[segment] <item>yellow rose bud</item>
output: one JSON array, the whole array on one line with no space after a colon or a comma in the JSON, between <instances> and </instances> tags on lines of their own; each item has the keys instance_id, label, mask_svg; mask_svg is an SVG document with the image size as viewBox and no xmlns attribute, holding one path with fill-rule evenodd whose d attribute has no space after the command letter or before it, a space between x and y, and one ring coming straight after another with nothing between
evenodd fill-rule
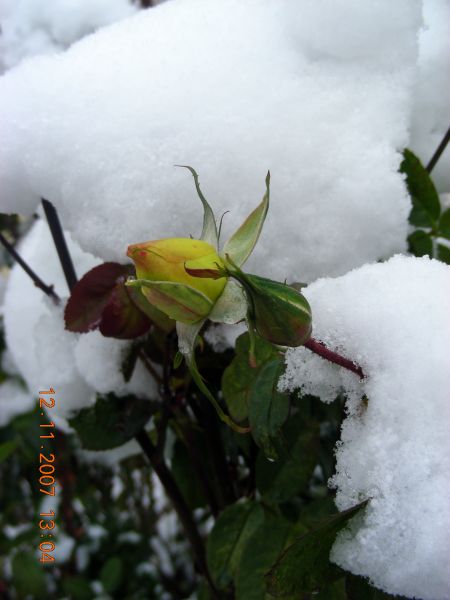
<instances>
[{"instance_id":1,"label":"yellow rose bud","mask_svg":"<svg viewBox=\"0 0 450 600\"><path fill-rule=\"evenodd\" d=\"M222 293L226 283L226 278L216 279L204 279L191 276L185 269L217 269L217 265L223 266L223 262L212 245L202 240L183 238L171 238L130 245L126 254L135 262L137 279L152 282L162 282L180 284L171 297L166 297L166 289L162 290L165 296L161 296L161 290L153 290L148 287L140 287L143 293L149 301L171 317L184 322L193 322L197 319L206 317L213 305ZM187 295L183 293L183 286L188 286L201 293L209 302L201 302L201 296L197 302L194 292ZM179 299L176 297L179 291Z\"/></svg>"}]
</instances>

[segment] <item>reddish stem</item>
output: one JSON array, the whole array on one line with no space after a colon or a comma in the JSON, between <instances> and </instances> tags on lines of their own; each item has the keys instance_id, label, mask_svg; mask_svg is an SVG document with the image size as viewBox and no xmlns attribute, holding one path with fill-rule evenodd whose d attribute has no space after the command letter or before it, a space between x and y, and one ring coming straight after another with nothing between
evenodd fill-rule
<instances>
[{"instance_id":1,"label":"reddish stem","mask_svg":"<svg viewBox=\"0 0 450 600\"><path fill-rule=\"evenodd\" d=\"M313 338L311 338L303 345L326 360L343 367L356 374L362 379L365 377L361 367L352 361L331 350L323 343Z\"/></svg>"}]
</instances>

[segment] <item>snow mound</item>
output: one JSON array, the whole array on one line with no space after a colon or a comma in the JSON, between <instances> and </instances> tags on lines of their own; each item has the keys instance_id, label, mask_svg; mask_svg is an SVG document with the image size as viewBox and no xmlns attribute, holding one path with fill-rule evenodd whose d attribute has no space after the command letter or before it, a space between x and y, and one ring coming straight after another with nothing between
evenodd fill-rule
<instances>
[{"instance_id":1,"label":"snow mound","mask_svg":"<svg viewBox=\"0 0 450 600\"><path fill-rule=\"evenodd\" d=\"M200 172L202 188L219 215L229 209L224 228L225 238L262 198L266 169L272 170L272 205L263 235L249 268L279 279L310 281L321 275L337 275L362 264L405 249L409 203L402 177L397 171L401 158L399 151L407 144L412 86L417 55L417 34L422 19L419 0L380 0L374 4L343 0L337 5L329 0L209 0L206 10L204 0L174 0L103 29L72 46L66 53L26 61L0 79L0 126L3 142L0 148L0 211L32 212L41 196L50 199L59 210L64 224L84 250L108 260L122 260L128 244L165 237L199 235L202 209L189 173L172 165L190 164Z\"/></svg>"},{"instance_id":2,"label":"snow mound","mask_svg":"<svg viewBox=\"0 0 450 600\"><path fill-rule=\"evenodd\" d=\"M370 578L374 585L390 593L431 600L447 600L450 596L450 536L450 480L450 444L448 435L450 374L448 359L450 343L450 315L447 307L450 294L450 266L429 259L397 256L386 263L367 265L340 278L319 280L304 290L313 311L314 336L361 365L366 376L362 383L351 373L343 375L340 368L329 364L303 348L288 350L285 375L281 384L284 389L302 388L307 393L322 394L324 380L330 383L324 394L327 401L342 388L348 390L347 417L343 423L341 441L337 448L337 471L330 483L337 489L337 506L343 510L367 498L372 498L362 522L339 535L330 558L344 569ZM367 402L361 402L362 393L367 396Z\"/></svg>"},{"instance_id":3,"label":"snow mound","mask_svg":"<svg viewBox=\"0 0 450 600\"><path fill-rule=\"evenodd\" d=\"M45 0L45 2L36 2L36 0L0 0L0 23L1 27L0 42L0 70L5 70L14 66L27 57L40 54L49 54L63 50L79 39L93 32L99 28L134 14L137 10L129 0Z\"/></svg>"}]
</instances>

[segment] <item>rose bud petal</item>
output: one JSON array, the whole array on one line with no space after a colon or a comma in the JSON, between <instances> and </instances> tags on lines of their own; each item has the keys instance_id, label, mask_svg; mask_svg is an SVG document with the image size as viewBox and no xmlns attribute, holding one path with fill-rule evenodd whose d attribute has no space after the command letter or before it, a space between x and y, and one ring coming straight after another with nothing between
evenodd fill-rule
<instances>
[{"instance_id":1,"label":"rose bud petal","mask_svg":"<svg viewBox=\"0 0 450 600\"><path fill-rule=\"evenodd\" d=\"M226 279L205 279L192 276L186 271L185 265L189 265L193 269L216 269L218 264L223 266L223 262L212 245L204 241L186 238L171 238L130 245L126 254L135 262L137 280L152 282L180 284L179 288L175 287L170 288L170 295L166 294L167 290L162 293L161 286L141 285L141 290L148 301L170 316L174 319L174 306L177 302L177 288L180 292L180 304L182 308L180 316L186 314L184 318L178 319L184 322L193 322L195 314L199 318L206 317L225 287ZM210 303L200 301L202 294ZM193 288L194 293L188 294L187 288ZM192 317L188 319L187 314L192 308ZM196 296L195 291L200 292Z\"/></svg>"}]
</instances>

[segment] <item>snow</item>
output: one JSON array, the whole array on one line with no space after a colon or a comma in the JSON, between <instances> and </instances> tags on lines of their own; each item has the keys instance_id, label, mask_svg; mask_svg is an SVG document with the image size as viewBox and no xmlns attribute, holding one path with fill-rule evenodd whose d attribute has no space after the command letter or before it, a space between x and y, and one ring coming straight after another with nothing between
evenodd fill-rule
<instances>
[{"instance_id":1,"label":"snow","mask_svg":"<svg viewBox=\"0 0 450 600\"><path fill-rule=\"evenodd\" d=\"M424 27L420 33L419 44L420 49L418 63L419 67L418 78L414 91L414 101L412 117L410 148L421 158L424 164L428 163L443 137L450 124L450 38L448 34L448 24L450 20L450 0L424 0L423 7ZM450 192L450 155L447 149L433 172L433 178L441 191Z\"/></svg>"},{"instance_id":2,"label":"snow","mask_svg":"<svg viewBox=\"0 0 450 600\"><path fill-rule=\"evenodd\" d=\"M30 213L42 195L56 204L65 226L84 249L106 260L123 260L127 244L165 237L199 235L202 210L189 173L172 165L189 163L199 171L203 188L218 215L229 209L224 226L224 240L263 197L266 169L272 170L272 203L264 233L248 268L278 279L310 281L321 275L341 275L351 268L405 249L409 203L402 178L397 171L401 158L399 151L407 144L412 84L414 79L421 8L419 0L382 0L372 3L342 0L338 7L328 0L229 0L210 0L205 11L205 0L173 0L101 30L72 46L66 53L27 61L0 79L0 126L3 142L0 149L0 210Z\"/></svg>"},{"instance_id":3,"label":"snow","mask_svg":"<svg viewBox=\"0 0 450 600\"><path fill-rule=\"evenodd\" d=\"M336 505L343 510L367 498L371 499L362 522L355 525L351 531L340 534L330 556L339 566L356 574L369 577L375 586L389 593L431 600L447 600L450 596L450 574L448 568L450 556L450 513L448 509L450 498L450 444L448 440L450 372L448 365L448 349L450 345L450 315L447 307L450 294L450 267L431 259L397 256L385 263L367 265L338 278L320 279L304 290L313 312L314 336L335 350L359 363L367 377L362 383L351 373L344 374L340 367L330 365L304 348L288 350L283 387L318 395L323 392L323 379L328 381L325 398L328 402L342 387L348 391L347 414L337 449L337 470L329 484L337 489ZM367 396L367 404L361 402L362 393Z\"/></svg>"},{"instance_id":4,"label":"snow","mask_svg":"<svg viewBox=\"0 0 450 600\"><path fill-rule=\"evenodd\" d=\"M46 54L58 52L69 46L79 39L93 32L99 28L134 14L137 10L129 0L45 0L45 2L36 2L36 0L0 0L0 71L11 68L27 57L39 54Z\"/></svg>"},{"instance_id":5,"label":"snow","mask_svg":"<svg viewBox=\"0 0 450 600\"><path fill-rule=\"evenodd\" d=\"M63 309L68 292L62 270L47 225L43 220L38 220L19 246L19 253L47 284L54 284L56 292L62 299L61 305L57 306L39 289L33 285L30 279L18 265L14 266L9 277L3 307L7 345L16 366L26 383L30 394L35 395L39 389L57 389L55 422L64 428L64 420L75 410L91 405L95 400L96 392L104 393L113 391L119 395L133 393L143 397L149 397L156 392L156 385L140 364L136 367L130 382L126 384L120 372L120 368L123 355L130 346L130 342L104 338L97 332L79 335L64 330ZM72 256L78 276L82 275L88 270L99 263L98 259L84 252L68 237L69 250Z\"/></svg>"},{"instance_id":6,"label":"snow","mask_svg":"<svg viewBox=\"0 0 450 600\"><path fill-rule=\"evenodd\" d=\"M23 388L20 384L13 380L7 380L0 385L0 427L7 425L15 416L27 412L33 408L34 404L34 399Z\"/></svg>"}]
</instances>

